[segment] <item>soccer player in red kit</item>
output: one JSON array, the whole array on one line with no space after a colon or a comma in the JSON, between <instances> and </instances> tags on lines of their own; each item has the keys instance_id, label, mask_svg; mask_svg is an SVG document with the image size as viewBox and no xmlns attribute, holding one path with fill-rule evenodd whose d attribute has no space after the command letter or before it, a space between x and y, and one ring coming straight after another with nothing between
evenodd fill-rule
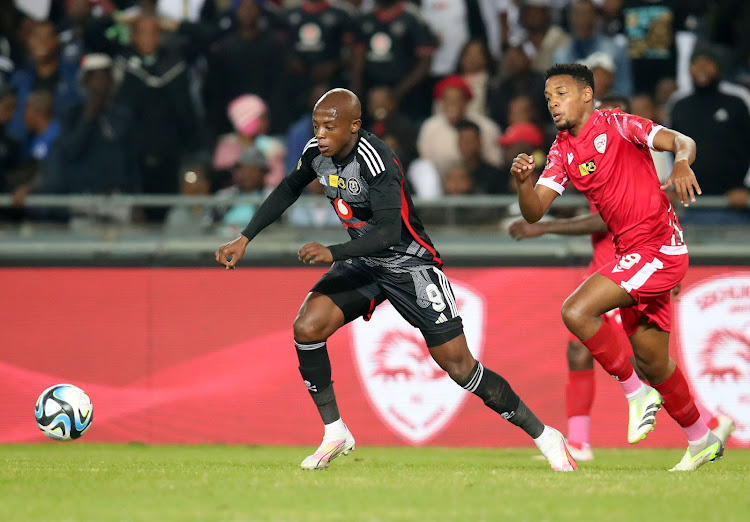
<instances>
[{"instance_id":1,"label":"soccer player in red kit","mask_svg":"<svg viewBox=\"0 0 750 522\"><path fill-rule=\"evenodd\" d=\"M591 415L596 389L593 365L593 358L587 348L571 332L567 347L568 377L565 392L566 414L568 421L567 439L570 453L576 461L591 461L594 457L590 442ZM584 279L597 272L599 267L616 259L613 238L594 205L590 204L588 215L529 223L522 218L509 225L509 233L516 241L548 234L573 235L590 235L592 248L592 258L587 268ZM697 398L693 398L705 424L719 437L724 445L735 428L733 420L726 415L710 412ZM613 326L620 349L625 351L638 374L639 370L633 359L632 349L622 327L619 309L615 309L602 316L603 320ZM596 105L598 109L621 109L625 112L630 112L630 103L628 99L616 94L611 94L600 99ZM672 291L672 299L678 293L679 286Z\"/></svg>"},{"instance_id":2,"label":"soccer player in red kit","mask_svg":"<svg viewBox=\"0 0 750 522\"><path fill-rule=\"evenodd\" d=\"M672 471L691 471L723 455L724 446L701 418L682 373L668 353L671 318L670 291L684 278L688 265L687 249L674 211L663 189L674 186L681 202L687 206L701 190L690 167L696 153L695 143L691 138L656 124L652 121L616 110L594 110L594 74L582 64L558 64L547 70L544 95L559 133L549 152L545 168L535 187L530 176L534 169L534 158L522 153L514 159L511 170L517 185L521 213L528 222L536 222L542 217L556 197L563 193L569 181L594 204L614 238L616 259L598 268L563 304L562 317L567 327L588 349L600 365L622 385L629 404L628 441L634 445L653 429L656 413L662 405L684 431L688 440L688 450ZM651 385L646 385L639 379L625 353L618 345L614 328L602 319L601 315L620 307L623 327L629 338L639 367ZM675 156L673 171L664 185L660 185L649 149L672 151Z\"/></svg>"}]
</instances>

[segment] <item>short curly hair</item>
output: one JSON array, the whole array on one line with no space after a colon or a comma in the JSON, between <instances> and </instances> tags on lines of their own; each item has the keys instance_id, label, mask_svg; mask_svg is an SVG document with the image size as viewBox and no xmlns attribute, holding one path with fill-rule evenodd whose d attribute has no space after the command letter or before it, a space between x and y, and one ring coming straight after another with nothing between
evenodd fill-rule
<instances>
[{"instance_id":1,"label":"short curly hair","mask_svg":"<svg viewBox=\"0 0 750 522\"><path fill-rule=\"evenodd\" d=\"M564 75L570 76L575 80L584 86L587 86L594 90L594 78L592 70L583 64L575 63L564 63L562 64L556 64L547 69L545 76L545 80L548 80L550 77Z\"/></svg>"}]
</instances>

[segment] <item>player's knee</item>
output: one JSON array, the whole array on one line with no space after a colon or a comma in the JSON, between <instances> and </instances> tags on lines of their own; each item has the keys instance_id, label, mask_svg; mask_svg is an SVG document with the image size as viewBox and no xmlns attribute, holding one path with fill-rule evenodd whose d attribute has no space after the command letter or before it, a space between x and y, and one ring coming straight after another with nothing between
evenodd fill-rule
<instances>
[{"instance_id":1,"label":"player's knee","mask_svg":"<svg viewBox=\"0 0 750 522\"><path fill-rule=\"evenodd\" d=\"M307 314L301 314L296 317L293 325L294 337L297 340L303 342L310 342L314 341L325 340L329 335L324 321L321 320L313 315Z\"/></svg>"},{"instance_id":2,"label":"player's knee","mask_svg":"<svg viewBox=\"0 0 750 522\"><path fill-rule=\"evenodd\" d=\"M562 306L561 313L563 321L569 330L575 333L585 321L585 317L584 308L578 299L576 299L571 296L566 299Z\"/></svg>"}]
</instances>

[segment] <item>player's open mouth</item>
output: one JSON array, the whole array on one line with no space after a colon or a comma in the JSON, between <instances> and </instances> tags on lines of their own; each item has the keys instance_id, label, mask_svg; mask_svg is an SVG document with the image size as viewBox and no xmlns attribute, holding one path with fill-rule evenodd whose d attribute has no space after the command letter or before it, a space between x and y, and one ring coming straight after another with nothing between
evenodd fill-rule
<instances>
[{"instance_id":1,"label":"player's open mouth","mask_svg":"<svg viewBox=\"0 0 750 522\"><path fill-rule=\"evenodd\" d=\"M329 146L325 146L319 145L318 147L320 152L323 153L329 150Z\"/></svg>"},{"instance_id":2,"label":"player's open mouth","mask_svg":"<svg viewBox=\"0 0 750 522\"><path fill-rule=\"evenodd\" d=\"M562 117L562 114L558 113L557 114L553 114L553 121L555 122L559 121Z\"/></svg>"}]
</instances>

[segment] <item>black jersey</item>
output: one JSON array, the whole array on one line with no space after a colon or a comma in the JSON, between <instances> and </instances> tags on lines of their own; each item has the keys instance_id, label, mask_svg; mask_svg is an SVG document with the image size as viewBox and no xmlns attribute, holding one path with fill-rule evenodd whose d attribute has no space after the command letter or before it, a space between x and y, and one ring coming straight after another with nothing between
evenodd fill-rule
<instances>
[{"instance_id":1,"label":"black jersey","mask_svg":"<svg viewBox=\"0 0 750 522\"><path fill-rule=\"evenodd\" d=\"M390 267L435 264L440 266L442 262L416 214L400 163L388 146L372 133L360 129L358 142L348 157L339 162L321 155L317 146L317 139L313 138L306 145L296 171L292 175L302 175L308 182L317 177L341 222L353 240L372 231L376 227L372 221L373 211L400 208L401 222L401 237L397 244L387 249L368 256L367 259L377 265Z\"/></svg>"},{"instance_id":2,"label":"black jersey","mask_svg":"<svg viewBox=\"0 0 750 522\"><path fill-rule=\"evenodd\" d=\"M361 16L357 22L355 37L356 44L365 48L366 55L365 66L365 81L367 85L395 85L412 71L420 56L428 56L434 53L436 41L428 26L424 23L415 7L405 2L401 2L386 10L377 8L372 12Z\"/></svg>"},{"instance_id":3,"label":"black jersey","mask_svg":"<svg viewBox=\"0 0 750 522\"><path fill-rule=\"evenodd\" d=\"M343 46L352 42L352 18L345 8L336 4L332 4L325 0L316 3L304 0L299 6L290 9L286 12L285 19L293 51L309 65L314 65L340 59Z\"/></svg>"}]
</instances>

